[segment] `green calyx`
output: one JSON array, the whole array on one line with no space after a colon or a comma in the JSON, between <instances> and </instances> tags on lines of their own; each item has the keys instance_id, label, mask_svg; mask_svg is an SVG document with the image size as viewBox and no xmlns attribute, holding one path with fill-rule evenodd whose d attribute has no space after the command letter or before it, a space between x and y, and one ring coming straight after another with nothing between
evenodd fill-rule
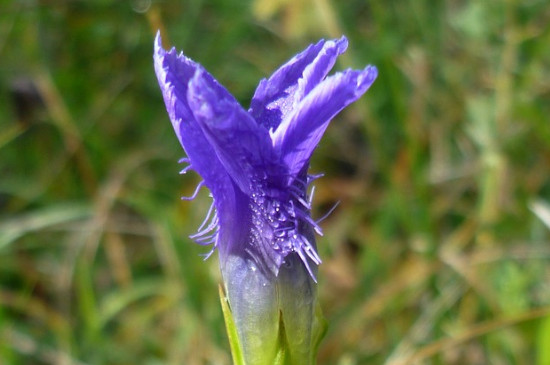
<instances>
[{"instance_id":1,"label":"green calyx","mask_svg":"<svg viewBox=\"0 0 550 365\"><path fill-rule=\"evenodd\" d=\"M229 301L221 284L219 288L220 299L234 365L314 365L319 345L326 332L327 326L319 305L316 300L311 318L306 318L309 322L306 327L291 311L291 307L287 312L283 308L279 308L276 341L257 346L243 346L239 337L239 332L232 313ZM241 331L241 335L246 335L247 331Z\"/></svg>"}]
</instances>

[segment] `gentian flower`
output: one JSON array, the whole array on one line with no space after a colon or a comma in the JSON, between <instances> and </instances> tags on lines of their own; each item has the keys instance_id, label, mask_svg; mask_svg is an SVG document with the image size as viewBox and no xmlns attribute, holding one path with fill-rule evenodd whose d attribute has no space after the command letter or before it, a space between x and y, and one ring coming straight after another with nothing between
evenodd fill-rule
<instances>
[{"instance_id":1,"label":"gentian flower","mask_svg":"<svg viewBox=\"0 0 550 365\"><path fill-rule=\"evenodd\" d=\"M310 217L312 195L306 191L316 176L308 175L309 159L332 118L345 107L359 98L371 86L377 75L376 67L369 66L361 70L347 70L327 77L337 58L347 47L347 38L317 42L295 56L277 70L270 78L261 80L247 111L201 66L173 48L168 52L162 49L160 35L156 37L154 53L155 70L169 115L177 136L187 155L188 169L194 169L203 179L199 186L205 185L211 192L213 203L202 226L192 237L196 242L218 249L224 287L238 335L240 349L247 365L272 364L284 353L290 364L309 364L314 362L315 351L322 332L322 320L317 308L316 281L317 266L322 262L316 250L314 232L322 233L317 222Z\"/></svg>"}]
</instances>

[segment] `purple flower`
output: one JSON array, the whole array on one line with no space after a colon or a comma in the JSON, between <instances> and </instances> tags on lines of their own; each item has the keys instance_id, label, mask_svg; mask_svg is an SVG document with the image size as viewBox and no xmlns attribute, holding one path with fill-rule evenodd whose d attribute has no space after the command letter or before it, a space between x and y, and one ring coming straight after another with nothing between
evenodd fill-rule
<instances>
[{"instance_id":1,"label":"purple flower","mask_svg":"<svg viewBox=\"0 0 550 365\"><path fill-rule=\"evenodd\" d=\"M306 196L306 188L313 178L307 175L309 159L330 121L339 111L358 98L370 87L377 75L376 67L368 66L363 70L349 70L326 77L339 55L345 51L347 44L345 36L338 40L320 41L293 58L267 79L261 81L255 93L248 111L242 108L230 93L222 86L200 65L173 49L165 53L158 35L155 45L155 68L170 118L179 139L189 158L190 167L198 172L213 195L215 212L210 211L211 224L194 236L198 243L211 244L219 248L222 263L226 255L235 254L248 257L261 269L276 275L289 254L296 253L311 274L311 265L321 263L311 238L306 232L309 228L320 229L310 216L310 203Z\"/></svg>"},{"instance_id":2,"label":"purple flower","mask_svg":"<svg viewBox=\"0 0 550 365\"><path fill-rule=\"evenodd\" d=\"M278 313L281 302L296 300L294 305L311 309L315 290L311 282L321 261L316 249L313 231L320 233L319 225L310 217L311 197L307 193L308 186L315 177L308 174L309 160L331 119L345 107L356 100L371 86L377 75L376 67L368 66L362 70L347 70L327 77L337 58L347 48L347 39L343 37L337 40L321 41L312 45L282 66L268 79L261 80L252 100L248 111L200 65L173 49L167 52L161 46L160 36L156 37L154 55L155 69L169 115L178 138L188 156L189 167L200 175L213 196L213 204L199 232L192 236L199 244L212 244L219 250L220 264L231 306L238 322L242 312L251 332L260 332L264 343L271 341L265 333L264 315L257 319L263 329L254 328L254 322L249 313L253 311ZM284 280L286 286L295 287L285 295L284 290L273 290L277 280ZM293 290L310 293L302 304L299 298L291 298ZM245 348L251 346L241 330ZM285 327L292 327L293 323L285 323ZM273 326L278 326L278 320L273 322Z\"/></svg>"}]
</instances>

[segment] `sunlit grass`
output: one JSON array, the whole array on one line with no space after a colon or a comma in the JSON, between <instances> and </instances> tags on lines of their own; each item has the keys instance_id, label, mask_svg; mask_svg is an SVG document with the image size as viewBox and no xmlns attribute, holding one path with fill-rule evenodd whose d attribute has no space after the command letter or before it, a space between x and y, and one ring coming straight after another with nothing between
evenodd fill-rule
<instances>
[{"instance_id":1,"label":"sunlit grass","mask_svg":"<svg viewBox=\"0 0 550 365\"><path fill-rule=\"evenodd\" d=\"M331 125L312 162L312 170L327 174L317 182L314 216L320 217L338 200L342 204L323 224L325 235L317 240L323 260L319 276L320 299L330 327L319 354L319 364L550 364L550 168L550 69L550 14L546 1L411 1L407 2L302 0L298 1L251 1L121 2L105 0L93 4L82 1L52 3L8 1L0 5L0 152L0 364L230 364L231 359L218 294L219 273L215 256L204 263L198 255L209 251L186 238L198 227L211 201L204 190L192 205L178 199L192 193L199 177L179 174L178 159L184 155L171 129L153 73L151 40L160 28L166 41L202 63L247 106L257 81L311 41L347 34L351 45L338 68L377 64L380 76L367 96L340 115Z\"/></svg>"}]
</instances>

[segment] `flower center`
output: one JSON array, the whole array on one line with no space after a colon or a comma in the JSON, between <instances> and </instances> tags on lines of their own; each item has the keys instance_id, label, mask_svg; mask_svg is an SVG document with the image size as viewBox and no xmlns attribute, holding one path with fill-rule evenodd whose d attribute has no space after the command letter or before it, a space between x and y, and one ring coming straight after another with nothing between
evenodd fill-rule
<instances>
[{"instance_id":1,"label":"flower center","mask_svg":"<svg viewBox=\"0 0 550 365\"><path fill-rule=\"evenodd\" d=\"M305 199L305 184L298 180L294 185L284 191L277 188L271 188L266 182L255 183L255 189L251 196L250 202L251 218L251 227L248 252L253 258L266 266L271 271L276 275L280 266L285 263L285 257L291 253L297 253L308 270L312 277L314 277L309 265L309 259L316 264L322 263L313 245L304 234L309 225L317 229L316 223L310 218L310 204Z\"/></svg>"}]
</instances>

